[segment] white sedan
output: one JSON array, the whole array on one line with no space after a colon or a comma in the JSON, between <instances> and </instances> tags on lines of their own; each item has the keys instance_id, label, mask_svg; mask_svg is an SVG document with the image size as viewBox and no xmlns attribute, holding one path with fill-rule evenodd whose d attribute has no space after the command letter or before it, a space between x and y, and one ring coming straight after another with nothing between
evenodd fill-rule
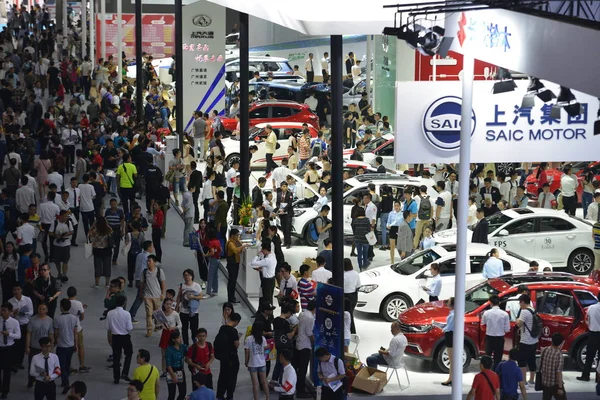
<instances>
[{"instance_id":1,"label":"white sedan","mask_svg":"<svg viewBox=\"0 0 600 400\"><path fill-rule=\"evenodd\" d=\"M487 217L489 225L488 232L488 243L492 246L508 250L529 258L542 258L549 261L556 268L567 267L570 273L581 275L587 275L592 269L594 265L594 259L592 235L592 224L588 221L567 215L564 211L536 208L523 208L506 210ZM434 234L437 243L456 243L456 229L451 229ZM468 231L469 241L472 235L472 226Z\"/></svg>"},{"instance_id":2,"label":"white sedan","mask_svg":"<svg viewBox=\"0 0 600 400\"><path fill-rule=\"evenodd\" d=\"M456 245L448 244L420 251L414 254L398 263L368 270L360 274L361 285L358 291L358 302L355 310L370 313L378 313L388 321L395 321L402 312L420 302L428 302L428 295L421 287L427 285L427 280L431 278L430 264L434 262L439 264L442 283L439 299L448 299L454 295L456 260ZM466 266L466 290L485 280L482 275L483 267L489 253L493 246L475 243L467 246L467 255L470 261ZM505 273L528 272L530 260L511 252L500 249L499 256L503 263ZM536 260L540 265L540 270L551 265L545 260Z\"/></svg>"}]
</instances>

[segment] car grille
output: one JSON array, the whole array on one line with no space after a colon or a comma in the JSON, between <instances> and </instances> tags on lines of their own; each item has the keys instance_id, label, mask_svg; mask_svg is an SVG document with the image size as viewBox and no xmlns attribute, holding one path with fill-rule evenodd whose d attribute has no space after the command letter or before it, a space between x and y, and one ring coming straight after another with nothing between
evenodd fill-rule
<instances>
[{"instance_id":1,"label":"car grille","mask_svg":"<svg viewBox=\"0 0 600 400\"><path fill-rule=\"evenodd\" d=\"M402 323L400 323L400 328L402 332L406 332L411 333L411 331L409 329L410 325Z\"/></svg>"}]
</instances>

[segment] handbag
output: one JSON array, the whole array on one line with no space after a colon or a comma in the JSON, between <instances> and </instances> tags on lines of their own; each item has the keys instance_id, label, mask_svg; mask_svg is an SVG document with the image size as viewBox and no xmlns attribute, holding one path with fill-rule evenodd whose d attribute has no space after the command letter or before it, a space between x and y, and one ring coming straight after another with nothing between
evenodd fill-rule
<instances>
[{"instance_id":1,"label":"handbag","mask_svg":"<svg viewBox=\"0 0 600 400\"><path fill-rule=\"evenodd\" d=\"M89 259L93 254L93 247L92 243L88 240L87 240L84 246L84 255L85 259Z\"/></svg>"},{"instance_id":2,"label":"handbag","mask_svg":"<svg viewBox=\"0 0 600 400\"><path fill-rule=\"evenodd\" d=\"M535 391L541 391L543 390L542 381L542 373L541 371L537 371L535 375L535 388L534 386Z\"/></svg>"},{"instance_id":3,"label":"handbag","mask_svg":"<svg viewBox=\"0 0 600 400\"><path fill-rule=\"evenodd\" d=\"M172 182L174 179L175 171L173 170L169 170L165 175L165 180L169 182Z\"/></svg>"},{"instance_id":4,"label":"handbag","mask_svg":"<svg viewBox=\"0 0 600 400\"><path fill-rule=\"evenodd\" d=\"M369 244L370 245L372 246L376 244L377 243L377 239L375 233L372 231L371 231L365 235L366 238Z\"/></svg>"},{"instance_id":5,"label":"handbag","mask_svg":"<svg viewBox=\"0 0 600 400\"><path fill-rule=\"evenodd\" d=\"M128 244L126 241L124 236L121 240L122 244L121 245L121 249L120 251L122 256L127 256L132 244L131 240L133 239L131 238Z\"/></svg>"}]
</instances>

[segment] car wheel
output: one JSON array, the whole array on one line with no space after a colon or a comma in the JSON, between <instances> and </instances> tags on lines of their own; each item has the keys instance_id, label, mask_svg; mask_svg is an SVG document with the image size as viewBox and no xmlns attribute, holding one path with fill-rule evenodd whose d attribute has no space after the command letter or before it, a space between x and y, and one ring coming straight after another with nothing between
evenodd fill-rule
<instances>
[{"instance_id":1,"label":"car wheel","mask_svg":"<svg viewBox=\"0 0 600 400\"><path fill-rule=\"evenodd\" d=\"M578 348L575 361L579 370L583 370L585 364L587 353L587 341L584 341ZM592 371L596 370L598 363L598 358L596 357L592 365Z\"/></svg>"},{"instance_id":2,"label":"car wheel","mask_svg":"<svg viewBox=\"0 0 600 400\"><path fill-rule=\"evenodd\" d=\"M435 360L435 367L439 370L444 373L449 373L450 360L448 354L446 345L442 345L438 351ZM463 371L468 368L471 362L471 356L466 347L463 351Z\"/></svg>"},{"instance_id":3,"label":"car wheel","mask_svg":"<svg viewBox=\"0 0 600 400\"><path fill-rule=\"evenodd\" d=\"M316 228L315 221L316 219L312 220L311 220L305 230L304 241L305 239L305 245L313 247L317 247L318 234Z\"/></svg>"},{"instance_id":4,"label":"car wheel","mask_svg":"<svg viewBox=\"0 0 600 400\"><path fill-rule=\"evenodd\" d=\"M569 272L574 274L581 275L587 275L592 269L594 265L594 256L592 252L586 249L578 249L571 254L568 260L568 268Z\"/></svg>"},{"instance_id":5,"label":"car wheel","mask_svg":"<svg viewBox=\"0 0 600 400\"><path fill-rule=\"evenodd\" d=\"M397 320L400 314L405 311L409 308L413 306L412 302L407 296L400 294L396 294L390 296L383 301L381 307L380 313L382 317L388 321L392 322Z\"/></svg>"},{"instance_id":6,"label":"car wheel","mask_svg":"<svg viewBox=\"0 0 600 400\"><path fill-rule=\"evenodd\" d=\"M228 169L233 167L233 162L235 161L240 162L240 154L236 153L234 153L227 156L225 162L226 160L226 164L228 167Z\"/></svg>"}]
</instances>

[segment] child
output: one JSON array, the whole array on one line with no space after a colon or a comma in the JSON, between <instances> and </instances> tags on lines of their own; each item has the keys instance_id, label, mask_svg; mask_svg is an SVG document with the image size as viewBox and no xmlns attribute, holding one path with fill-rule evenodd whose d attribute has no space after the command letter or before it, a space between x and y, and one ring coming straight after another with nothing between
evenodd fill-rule
<instances>
[{"instance_id":1,"label":"child","mask_svg":"<svg viewBox=\"0 0 600 400\"><path fill-rule=\"evenodd\" d=\"M177 305L175 297L176 297L176 291L173 289L167 289L166 292L165 300L167 300L168 299L172 301L172 306L173 310L176 310L176 307Z\"/></svg>"},{"instance_id":2,"label":"child","mask_svg":"<svg viewBox=\"0 0 600 400\"><path fill-rule=\"evenodd\" d=\"M197 374L203 374L206 380L206 388L213 389L212 375L210 367L215 359L213 345L209 342L206 341L207 337L207 329L200 327L196 334L196 343L189 348L185 360L193 376Z\"/></svg>"},{"instance_id":3,"label":"child","mask_svg":"<svg viewBox=\"0 0 600 400\"><path fill-rule=\"evenodd\" d=\"M174 303L173 298L166 297L163 302L162 309L167 321L168 322L163 324L163 329L159 345L161 350L162 370L162 377L167 377L167 372L165 356L166 350L169 344L171 333L176 330L181 329L182 325L179 314L174 310L173 303ZM168 291L167 292L167 296L169 296Z\"/></svg>"},{"instance_id":4,"label":"child","mask_svg":"<svg viewBox=\"0 0 600 400\"><path fill-rule=\"evenodd\" d=\"M435 240L432 236L432 230L430 226L429 226L424 229L424 236L420 244L421 249L425 250L435 246Z\"/></svg>"}]
</instances>

